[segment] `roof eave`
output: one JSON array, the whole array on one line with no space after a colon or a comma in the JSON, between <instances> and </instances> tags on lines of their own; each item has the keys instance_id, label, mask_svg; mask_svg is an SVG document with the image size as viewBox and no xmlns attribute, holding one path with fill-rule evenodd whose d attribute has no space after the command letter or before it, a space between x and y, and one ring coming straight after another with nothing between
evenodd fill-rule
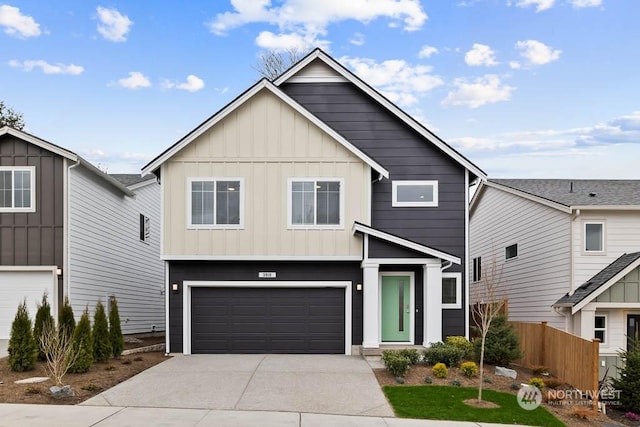
<instances>
[{"instance_id":1,"label":"roof eave","mask_svg":"<svg viewBox=\"0 0 640 427\"><path fill-rule=\"evenodd\" d=\"M572 214L572 207L555 202L518 189L494 182L490 181L486 181L484 184L488 187L497 189L535 202L552 208L568 214Z\"/></svg>"}]
</instances>

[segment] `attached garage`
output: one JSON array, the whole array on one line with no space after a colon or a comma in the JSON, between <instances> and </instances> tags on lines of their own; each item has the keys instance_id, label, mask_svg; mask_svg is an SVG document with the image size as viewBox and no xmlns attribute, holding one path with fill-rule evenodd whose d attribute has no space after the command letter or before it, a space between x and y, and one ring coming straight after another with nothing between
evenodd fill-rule
<instances>
[{"instance_id":1,"label":"attached garage","mask_svg":"<svg viewBox=\"0 0 640 427\"><path fill-rule=\"evenodd\" d=\"M184 303L184 337L190 337L185 342L184 353L272 353L349 354L351 345L351 282L257 282L185 282Z\"/></svg>"},{"instance_id":2,"label":"attached garage","mask_svg":"<svg viewBox=\"0 0 640 427\"><path fill-rule=\"evenodd\" d=\"M48 292L48 301L53 308L57 307L56 300L55 286L56 280L55 271L55 267L43 269L37 268L26 270L22 270L8 269L4 268L0 269L0 339L10 339L11 326L19 304L26 299L28 309L32 322L35 317L37 306L40 302L44 291ZM56 313L53 309L51 313Z\"/></svg>"}]
</instances>

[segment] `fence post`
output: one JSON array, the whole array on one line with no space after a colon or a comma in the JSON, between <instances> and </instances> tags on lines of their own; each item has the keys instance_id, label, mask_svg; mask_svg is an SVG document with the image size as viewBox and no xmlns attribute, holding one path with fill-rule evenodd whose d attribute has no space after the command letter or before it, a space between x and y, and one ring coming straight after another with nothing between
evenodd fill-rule
<instances>
[{"instance_id":1,"label":"fence post","mask_svg":"<svg viewBox=\"0 0 640 427\"><path fill-rule=\"evenodd\" d=\"M546 354L546 333L547 321L542 321L541 324L541 353L540 351L541 360L540 365L546 366L547 365Z\"/></svg>"},{"instance_id":2,"label":"fence post","mask_svg":"<svg viewBox=\"0 0 640 427\"><path fill-rule=\"evenodd\" d=\"M593 409L597 411L598 410L599 390L599 349L600 339L592 339L592 353L593 351L592 360L592 389L595 393L593 400Z\"/></svg>"}]
</instances>

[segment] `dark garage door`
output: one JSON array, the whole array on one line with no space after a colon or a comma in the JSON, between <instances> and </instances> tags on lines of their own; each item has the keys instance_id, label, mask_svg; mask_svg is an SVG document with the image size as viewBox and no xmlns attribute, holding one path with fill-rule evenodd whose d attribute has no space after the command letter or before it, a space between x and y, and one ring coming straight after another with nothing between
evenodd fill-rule
<instances>
[{"instance_id":1,"label":"dark garage door","mask_svg":"<svg viewBox=\"0 0 640 427\"><path fill-rule=\"evenodd\" d=\"M296 353L345 354L345 349L345 288L220 288L192 287L192 353Z\"/></svg>"}]
</instances>

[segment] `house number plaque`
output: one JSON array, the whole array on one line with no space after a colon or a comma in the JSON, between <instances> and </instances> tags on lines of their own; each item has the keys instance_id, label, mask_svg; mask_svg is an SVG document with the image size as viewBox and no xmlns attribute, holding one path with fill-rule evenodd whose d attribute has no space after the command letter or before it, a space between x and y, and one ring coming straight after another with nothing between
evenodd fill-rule
<instances>
[{"instance_id":1,"label":"house number plaque","mask_svg":"<svg viewBox=\"0 0 640 427\"><path fill-rule=\"evenodd\" d=\"M266 278L271 279L276 278L276 272L258 272L258 277L261 278Z\"/></svg>"}]
</instances>

